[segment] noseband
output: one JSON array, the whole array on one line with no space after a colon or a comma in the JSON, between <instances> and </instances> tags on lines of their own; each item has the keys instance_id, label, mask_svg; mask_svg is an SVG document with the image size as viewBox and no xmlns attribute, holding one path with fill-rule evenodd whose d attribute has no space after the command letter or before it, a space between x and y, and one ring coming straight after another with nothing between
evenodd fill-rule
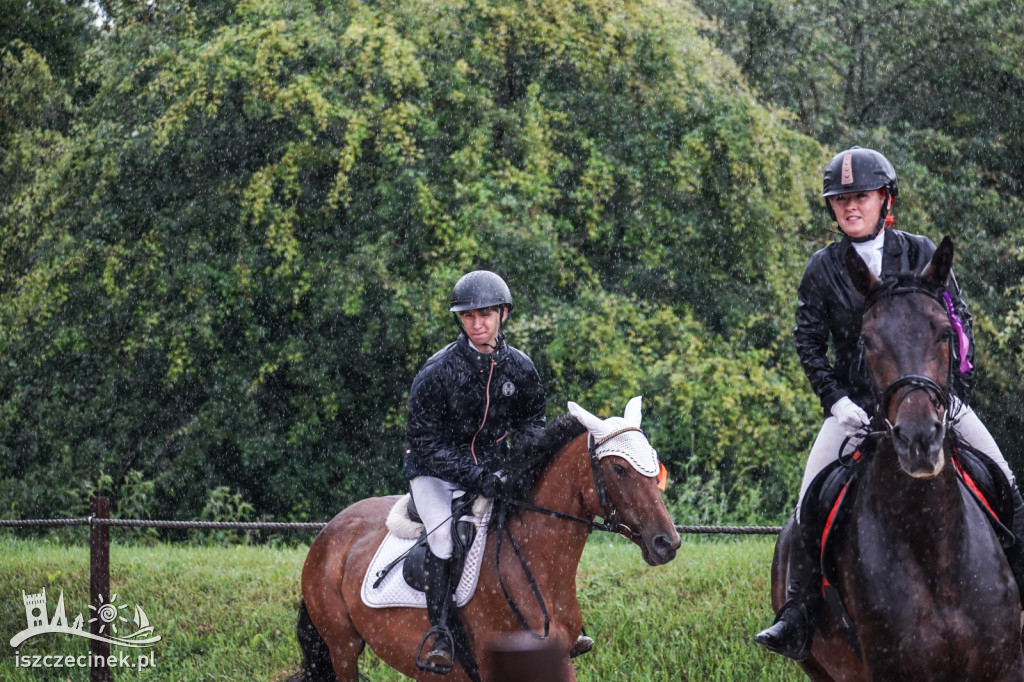
<instances>
[{"instance_id":1,"label":"noseband","mask_svg":"<svg viewBox=\"0 0 1024 682\"><path fill-rule=\"evenodd\" d=\"M905 374L898 377L882 391L872 375L872 380L878 400L876 410L876 419L884 422L887 435L892 439L894 424L888 420L890 402L899 394L895 410L896 414L905 400L915 391L921 390L926 392L936 412L942 411L942 429L946 428L949 422L949 410L951 403L951 395L948 387L952 385L952 340L949 344L947 378L946 389L931 378L920 374ZM883 287L872 292L865 302L864 314L884 298L888 299L898 295L923 294L936 301L945 310L943 299L932 290L923 286L908 284L901 284L891 287ZM899 395L903 388L909 389Z\"/></svg>"}]
</instances>

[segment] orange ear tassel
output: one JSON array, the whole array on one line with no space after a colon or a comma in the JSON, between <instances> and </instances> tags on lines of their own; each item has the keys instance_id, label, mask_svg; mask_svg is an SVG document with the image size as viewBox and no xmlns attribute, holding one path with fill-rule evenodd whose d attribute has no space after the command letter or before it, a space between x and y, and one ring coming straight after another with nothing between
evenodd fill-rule
<instances>
[{"instance_id":1,"label":"orange ear tassel","mask_svg":"<svg viewBox=\"0 0 1024 682\"><path fill-rule=\"evenodd\" d=\"M657 476L657 484L659 489L664 492L667 486L668 473L666 468L663 463L659 463L659 472Z\"/></svg>"}]
</instances>

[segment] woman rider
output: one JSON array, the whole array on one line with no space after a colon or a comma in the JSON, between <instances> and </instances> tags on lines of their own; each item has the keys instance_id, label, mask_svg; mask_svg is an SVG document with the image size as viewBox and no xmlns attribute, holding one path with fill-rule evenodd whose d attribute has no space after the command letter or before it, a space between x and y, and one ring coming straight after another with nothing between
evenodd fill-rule
<instances>
[{"instance_id":1,"label":"woman rider","mask_svg":"<svg viewBox=\"0 0 1024 682\"><path fill-rule=\"evenodd\" d=\"M864 299L857 293L843 263L846 252L853 248L877 277L922 270L937 247L929 238L888 228L894 221L888 213L898 193L897 176L891 163L880 152L855 146L834 156L824 172L823 194L829 214L837 223L844 236L811 256L799 285L795 335L797 352L813 390L818 395L826 417L808 457L797 505L796 522L804 495L815 476L837 457L846 438L853 447L861 441L877 405L871 379L860 357L860 333ZM812 615L820 595L817 557L810 555L799 529L792 535L787 600L773 625L757 635L754 640L770 650L798 660L808 657L813 633ZM974 346L971 319L952 273L945 288L953 311L965 331L963 343L954 344L953 400L949 412L957 417L956 429L965 442L994 461L1005 474L1013 490L1016 534L1020 537L1024 516L1024 506L1011 469L985 426L968 404ZM827 357L829 337L834 348L834 362Z\"/></svg>"},{"instance_id":2,"label":"woman rider","mask_svg":"<svg viewBox=\"0 0 1024 682\"><path fill-rule=\"evenodd\" d=\"M450 308L461 330L458 338L430 358L415 377L409 395L406 445L403 466L417 510L429 532L425 563L427 611L434 630L446 633L453 588L450 561L453 550L451 532L452 499L454 490L463 490L494 498L503 496L502 460L509 454L509 439L528 439L537 437L545 426L545 394L534 364L526 354L506 344L500 329L513 308L510 290L501 277L490 271L474 271L462 276L453 289ZM431 649L417 666L446 674L454 663L450 637L437 636Z\"/></svg>"}]
</instances>

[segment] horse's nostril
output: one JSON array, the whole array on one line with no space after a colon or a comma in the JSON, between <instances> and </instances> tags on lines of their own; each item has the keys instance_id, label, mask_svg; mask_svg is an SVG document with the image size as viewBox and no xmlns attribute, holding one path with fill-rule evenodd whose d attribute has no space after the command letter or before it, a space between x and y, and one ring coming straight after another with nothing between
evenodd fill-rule
<instances>
[{"instance_id":1,"label":"horse's nostril","mask_svg":"<svg viewBox=\"0 0 1024 682\"><path fill-rule=\"evenodd\" d=\"M659 534L654 538L653 543L656 550L660 552L673 551L676 547L675 543L667 534Z\"/></svg>"}]
</instances>

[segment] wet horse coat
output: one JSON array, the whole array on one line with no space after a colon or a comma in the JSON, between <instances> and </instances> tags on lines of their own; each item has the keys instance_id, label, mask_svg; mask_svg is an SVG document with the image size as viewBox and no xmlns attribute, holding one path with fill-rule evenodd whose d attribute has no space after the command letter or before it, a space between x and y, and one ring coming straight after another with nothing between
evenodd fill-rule
<instances>
[{"instance_id":1,"label":"wet horse coat","mask_svg":"<svg viewBox=\"0 0 1024 682\"><path fill-rule=\"evenodd\" d=\"M364 499L341 512L321 532L312 545L302 573L303 613L308 614L305 628L301 613L299 634L306 658L303 671L293 679L357 681L357 660L366 644L387 664L415 680L438 680L439 676L416 669L414 658L421 639L430 626L425 610L412 608L373 609L364 605L359 595L364 572L385 534L384 521L397 497ZM523 629L500 586L499 577L535 636L542 635L549 617L547 644L560 652L563 679L576 680L568 654L581 628L582 618L576 595L575 574L591 527L585 523L525 508L508 517L507 528L524 558L521 562L507 536L501 546L500 556L496 556L497 528L490 526L477 592L459 612L484 681L495 673L493 653ZM607 456L595 461L580 423L564 416L548 427L545 436L551 452L532 489L531 501L538 507L591 522L596 517L615 518L625 534L639 546L647 563L657 565L671 561L681 541L661 498L656 479L641 473L620 456ZM460 664L444 679L463 682L469 679ZM541 596L537 599L530 584L531 575Z\"/></svg>"},{"instance_id":2,"label":"wet horse coat","mask_svg":"<svg viewBox=\"0 0 1024 682\"><path fill-rule=\"evenodd\" d=\"M865 356L880 396L880 412L874 419L878 449L863 471L847 526L833 544L839 593L856 627L863 659L858 659L842 637L824 603L817 616L818 627L809 659L799 664L813 680L872 680L983 681L1024 680L1024 659L1021 648L1021 607L1017 588L1002 547L985 514L948 465L947 423L949 400L951 324L938 294L947 280L953 257L952 242L946 237L918 279L884 284L875 278L852 249L847 265L851 278L868 301L862 327ZM773 567L773 603L777 609L785 600L786 570L792 526L788 526L778 540Z\"/></svg>"}]
</instances>

